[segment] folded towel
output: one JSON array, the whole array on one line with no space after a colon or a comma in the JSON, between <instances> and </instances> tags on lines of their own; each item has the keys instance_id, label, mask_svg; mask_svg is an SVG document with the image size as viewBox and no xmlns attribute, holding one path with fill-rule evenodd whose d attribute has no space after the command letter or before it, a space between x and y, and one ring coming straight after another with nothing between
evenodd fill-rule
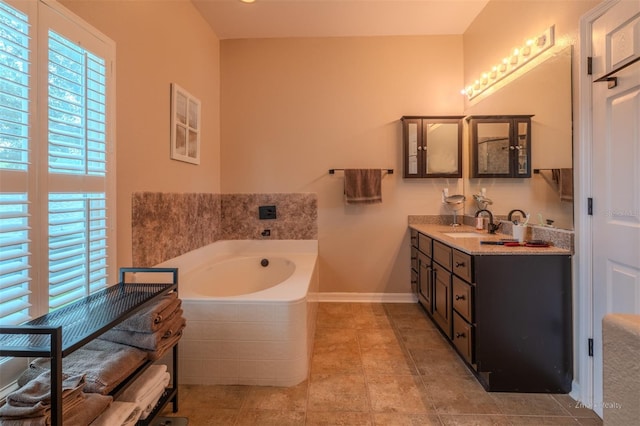
<instances>
[{"instance_id":1,"label":"folded towel","mask_svg":"<svg viewBox=\"0 0 640 426\"><path fill-rule=\"evenodd\" d=\"M160 341L158 347L155 351L151 351L147 353L147 358L152 361L155 361L161 358L165 354L167 350L173 347L179 341L181 337L183 332L184 326L176 332L170 337Z\"/></svg>"},{"instance_id":2,"label":"folded towel","mask_svg":"<svg viewBox=\"0 0 640 426\"><path fill-rule=\"evenodd\" d=\"M131 422L130 417L135 415L136 422L139 417L141 412L135 403L116 400L112 402L110 406L104 411L94 420L90 424L90 426L110 426L127 424L125 422Z\"/></svg>"},{"instance_id":3,"label":"folded towel","mask_svg":"<svg viewBox=\"0 0 640 426\"><path fill-rule=\"evenodd\" d=\"M51 404L51 398L50 394L51 388L51 383L50 372L46 371L17 390L7 395L6 400L7 404L0 409L10 406L17 407L33 407L42 403L45 407ZM63 376L62 387L62 399L70 398L80 393L85 385L85 379L83 374L69 376Z\"/></svg>"},{"instance_id":4,"label":"folded towel","mask_svg":"<svg viewBox=\"0 0 640 426\"><path fill-rule=\"evenodd\" d=\"M117 330L124 330L150 333L156 331L162 327L162 323L176 312L181 305L181 301L177 296L177 292L172 292L163 297L156 303L147 308L142 310L114 327Z\"/></svg>"},{"instance_id":5,"label":"folded towel","mask_svg":"<svg viewBox=\"0 0 640 426\"><path fill-rule=\"evenodd\" d=\"M0 407L0 424L6 425L23 420L30 425L51 425L51 387L50 372L46 371L6 397L5 404ZM71 376L63 376L63 381L61 386L62 394L62 413L63 417L74 411L84 398L82 390L85 384L83 375Z\"/></svg>"},{"instance_id":6,"label":"folded towel","mask_svg":"<svg viewBox=\"0 0 640 426\"><path fill-rule=\"evenodd\" d=\"M378 203L382 202L381 191L381 186L382 174L380 169L344 169L344 186L345 202L348 204L371 203Z\"/></svg>"},{"instance_id":7,"label":"folded towel","mask_svg":"<svg viewBox=\"0 0 640 426\"><path fill-rule=\"evenodd\" d=\"M115 387L131 374L146 361L146 353L140 349L125 345L103 340L95 339L63 359L63 373L73 375L84 373L86 383L84 391L88 393L97 393L105 395L112 391ZM49 370L50 366L49 358L38 358L30 363L30 368L19 378L18 385L28 379L29 375Z\"/></svg>"},{"instance_id":8,"label":"folded towel","mask_svg":"<svg viewBox=\"0 0 640 426\"><path fill-rule=\"evenodd\" d=\"M142 333L134 331L110 329L97 339L124 344L148 351L156 351L162 340L170 337L185 326L186 320L182 316L183 310L179 309L176 314L169 319L163 322L163 326L154 333Z\"/></svg>"},{"instance_id":9,"label":"folded towel","mask_svg":"<svg viewBox=\"0 0 640 426\"><path fill-rule=\"evenodd\" d=\"M167 374L167 366L163 364L151 365L147 370L146 370L132 383L124 390L118 398L118 401L124 401L138 403L142 401L150 395L148 394L155 392L158 386L166 387L166 384L162 384L164 381Z\"/></svg>"},{"instance_id":10,"label":"folded towel","mask_svg":"<svg viewBox=\"0 0 640 426\"><path fill-rule=\"evenodd\" d=\"M123 421L122 426L132 426L136 425L142 413L140 408L136 406L128 418Z\"/></svg>"},{"instance_id":11,"label":"folded towel","mask_svg":"<svg viewBox=\"0 0 640 426\"><path fill-rule=\"evenodd\" d=\"M50 418L46 417L38 417L34 418L29 418L7 419L0 419L0 426L50 426L51 422Z\"/></svg>"},{"instance_id":12,"label":"folded towel","mask_svg":"<svg viewBox=\"0 0 640 426\"><path fill-rule=\"evenodd\" d=\"M170 377L169 373L165 373L165 376L162 382L156 387L154 391L149 394L139 405L142 409L142 412L140 418L142 420L146 419L151 413L155 407L165 391L166 387L170 381Z\"/></svg>"},{"instance_id":13,"label":"folded towel","mask_svg":"<svg viewBox=\"0 0 640 426\"><path fill-rule=\"evenodd\" d=\"M87 394L85 393L81 403L73 409L68 412L63 414L64 426L84 426L88 425L101 415L109 406L113 400L111 396L92 393Z\"/></svg>"}]
</instances>

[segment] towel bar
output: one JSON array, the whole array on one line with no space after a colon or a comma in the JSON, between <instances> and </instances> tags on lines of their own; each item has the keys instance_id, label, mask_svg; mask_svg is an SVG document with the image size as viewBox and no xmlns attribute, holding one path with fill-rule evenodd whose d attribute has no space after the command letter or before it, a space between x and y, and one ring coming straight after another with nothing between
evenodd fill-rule
<instances>
[{"instance_id":1,"label":"towel bar","mask_svg":"<svg viewBox=\"0 0 640 426\"><path fill-rule=\"evenodd\" d=\"M335 174L336 171L343 171L346 169L329 169L329 174ZM392 174L394 173L394 169L381 169L382 171L387 173L388 174Z\"/></svg>"}]
</instances>

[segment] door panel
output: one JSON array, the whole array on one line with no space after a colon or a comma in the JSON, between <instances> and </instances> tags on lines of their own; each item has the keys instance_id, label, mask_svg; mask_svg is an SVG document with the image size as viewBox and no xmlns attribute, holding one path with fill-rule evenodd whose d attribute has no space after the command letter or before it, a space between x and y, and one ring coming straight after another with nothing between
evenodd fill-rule
<instances>
[{"instance_id":1,"label":"door panel","mask_svg":"<svg viewBox=\"0 0 640 426\"><path fill-rule=\"evenodd\" d=\"M640 313L640 119L640 62L635 62L613 75L617 78L614 85L607 82L594 82L592 103L593 117L592 191L594 207L592 224L593 258L593 323L594 357L593 408L601 417L603 404L602 347L602 319L606 313ZM594 22L592 32L593 76L595 80L640 56L640 1L621 1Z\"/></svg>"}]
</instances>

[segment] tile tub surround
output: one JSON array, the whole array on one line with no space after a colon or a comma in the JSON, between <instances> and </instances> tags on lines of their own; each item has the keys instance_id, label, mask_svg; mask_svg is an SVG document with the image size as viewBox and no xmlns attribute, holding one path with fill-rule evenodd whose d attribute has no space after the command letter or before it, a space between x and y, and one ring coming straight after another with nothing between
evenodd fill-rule
<instances>
[{"instance_id":1,"label":"tile tub surround","mask_svg":"<svg viewBox=\"0 0 640 426\"><path fill-rule=\"evenodd\" d=\"M310 240L317 239L317 194L313 193L249 193L245 194L222 194L222 232L221 239L229 240L248 239L263 239L261 232L266 229L270 229L270 236L265 238L271 239ZM277 218L264 220L258 219L258 208L262 205L275 205L277 210Z\"/></svg>"},{"instance_id":2,"label":"tile tub surround","mask_svg":"<svg viewBox=\"0 0 640 426\"><path fill-rule=\"evenodd\" d=\"M132 194L132 261L134 266L145 267L157 264L213 242L220 239L219 235L221 216L221 194L195 193L170 193L140 192Z\"/></svg>"},{"instance_id":3,"label":"tile tub surround","mask_svg":"<svg viewBox=\"0 0 640 426\"><path fill-rule=\"evenodd\" d=\"M296 240L317 239L317 195L312 193L221 194L199 193L167 193L141 192L132 194L132 265L142 267L152 266L219 240L256 239L291 239ZM258 208L262 205L275 205L277 209L277 218L273 220L258 220ZM264 229L270 229L270 236L264 238L261 234Z\"/></svg>"}]
</instances>

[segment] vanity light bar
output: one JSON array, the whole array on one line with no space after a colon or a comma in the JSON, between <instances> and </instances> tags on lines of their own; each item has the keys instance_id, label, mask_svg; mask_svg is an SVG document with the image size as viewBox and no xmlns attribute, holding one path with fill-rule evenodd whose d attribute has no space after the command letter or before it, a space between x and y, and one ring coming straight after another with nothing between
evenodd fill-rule
<instances>
[{"instance_id":1,"label":"vanity light bar","mask_svg":"<svg viewBox=\"0 0 640 426\"><path fill-rule=\"evenodd\" d=\"M550 48L555 44L554 30L555 26L551 26L538 36L530 39L522 46L513 50L510 55L504 58L501 63L493 67L490 71L483 73L481 77L461 91L461 94L466 95L470 100L476 97L492 86L526 65L532 60Z\"/></svg>"}]
</instances>

